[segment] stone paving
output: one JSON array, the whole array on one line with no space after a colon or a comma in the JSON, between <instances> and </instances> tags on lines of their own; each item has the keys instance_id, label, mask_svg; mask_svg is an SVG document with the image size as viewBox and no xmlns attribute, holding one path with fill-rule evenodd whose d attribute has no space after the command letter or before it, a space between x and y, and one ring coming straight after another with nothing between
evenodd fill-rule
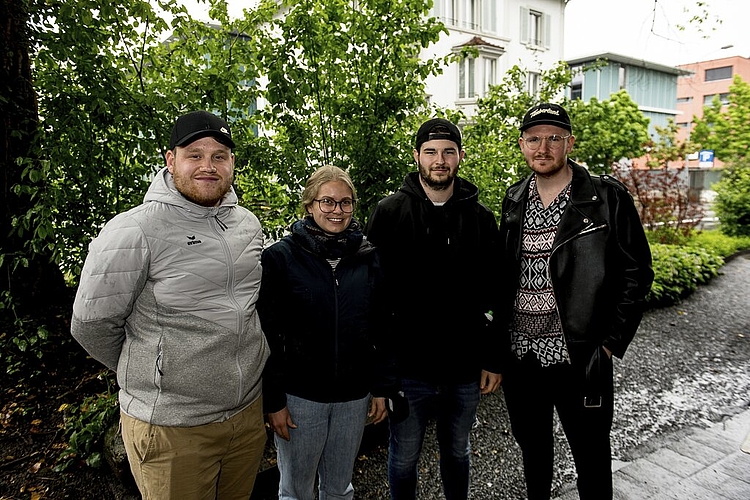
<instances>
[{"instance_id":1,"label":"stone paving","mask_svg":"<svg viewBox=\"0 0 750 500\"><path fill-rule=\"evenodd\" d=\"M620 500L750 500L750 408L743 412L707 428L698 427L664 438L657 446L652 445L644 455L630 462L614 462L614 499ZM575 500L579 498L574 484L564 486L564 493L555 500Z\"/></svg>"}]
</instances>

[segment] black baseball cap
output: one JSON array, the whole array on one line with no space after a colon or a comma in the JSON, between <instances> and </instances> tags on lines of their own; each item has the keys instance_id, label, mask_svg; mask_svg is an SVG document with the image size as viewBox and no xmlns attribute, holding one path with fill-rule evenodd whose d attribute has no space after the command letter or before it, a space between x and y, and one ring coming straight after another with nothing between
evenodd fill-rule
<instances>
[{"instance_id":1,"label":"black baseball cap","mask_svg":"<svg viewBox=\"0 0 750 500\"><path fill-rule=\"evenodd\" d=\"M422 144L428 141L441 139L448 140L455 142L459 151L461 150L461 134L458 128L454 124L447 120L442 118L433 118L423 123L418 130L416 137L416 150L419 151Z\"/></svg>"},{"instance_id":2,"label":"black baseball cap","mask_svg":"<svg viewBox=\"0 0 750 500\"><path fill-rule=\"evenodd\" d=\"M548 103L541 103L530 108L524 116L520 130L522 132L531 127L538 125L551 125L559 127L571 132L572 130L570 119L564 108L556 104Z\"/></svg>"},{"instance_id":3,"label":"black baseball cap","mask_svg":"<svg viewBox=\"0 0 750 500\"><path fill-rule=\"evenodd\" d=\"M235 144L232 139L230 130L228 125L224 120L217 116L206 111L193 111L179 117L176 121L172 130L169 148L171 151L177 146L185 146L198 139L205 136L212 136L219 142L233 149L235 148Z\"/></svg>"}]
</instances>

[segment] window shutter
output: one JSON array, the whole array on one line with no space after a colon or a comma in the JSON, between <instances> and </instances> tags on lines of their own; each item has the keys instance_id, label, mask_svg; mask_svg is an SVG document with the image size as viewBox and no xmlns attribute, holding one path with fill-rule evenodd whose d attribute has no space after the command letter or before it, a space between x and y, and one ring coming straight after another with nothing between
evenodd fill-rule
<instances>
[{"instance_id":1,"label":"window shutter","mask_svg":"<svg viewBox=\"0 0 750 500\"><path fill-rule=\"evenodd\" d=\"M543 26L542 25L543 31L543 45L545 49L550 49L551 45L551 16L548 14L543 14L542 20Z\"/></svg>"},{"instance_id":2,"label":"window shutter","mask_svg":"<svg viewBox=\"0 0 750 500\"><path fill-rule=\"evenodd\" d=\"M529 33L529 9L524 7L520 7L520 43L528 43Z\"/></svg>"}]
</instances>

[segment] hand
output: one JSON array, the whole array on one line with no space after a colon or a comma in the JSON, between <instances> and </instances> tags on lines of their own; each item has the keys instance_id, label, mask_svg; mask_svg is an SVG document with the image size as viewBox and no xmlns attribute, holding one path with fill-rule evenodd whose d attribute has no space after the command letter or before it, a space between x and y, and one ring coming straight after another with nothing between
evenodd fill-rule
<instances>
[{"instance_id":1,"label":"hand","mask_svg":"<svg viewBox=\"0 0 750 500\"><path fill-rule=\"evenodd\" d=\"M284 407L283 409L277 412L268 414L269 425L275 434L285 440L289 441L290 439L289 428L296 429L297 427L291 417L288 407Z\"/></svg>"},{"instance_id":2,"label":"hand","mask_svg":"<svg viewBox=\"0 0 750 500\"><path fill-rule=\"evenodd\" d=\"M370 409L367 416L373 418L372 423L375 424L379 423L384 420L387 416L386 402L384 397L373 397L371 400Z\"/></svg>"},{"instance_id":3,"label":"hand","mask_svg":"<svg viewBox=\"0 0 750 500\"><path fill-rule=\"evenodd\" d=\"M502 374L498 374L489 372L483 369L481 373L480 384L480 390L481 394L489 394L495 392L499 387L502 381Z\"/></svg>"}]
</instances>

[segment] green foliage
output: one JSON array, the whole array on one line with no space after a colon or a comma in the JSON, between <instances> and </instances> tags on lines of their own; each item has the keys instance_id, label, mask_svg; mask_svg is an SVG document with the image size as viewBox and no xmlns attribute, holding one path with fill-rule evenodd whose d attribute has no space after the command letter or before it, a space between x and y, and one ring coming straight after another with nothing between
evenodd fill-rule
<instances>
[{"instance_id":1,"label":"green foliage","mask_svg":"<svg viewBox=\"0 0 750 500\"><path fill-rule=\"evenodd\" d=\"M474 182L480 189L480 198L496 215L500 215L502 199L507 187L530 172L520 151L518 144L520 122L528 108L539 102L556 101L555 97L563 91L572 78L566 63L560 63L554 68L541 73L541 87L536 95L528 94L528 72L516 66L510 69L499 84L491 86L485 96L477 101L477 113L472 117L473 122L464 128L464 147L467 152L461 171L463 175Z\"/></svg>"},{"instance_id":2,"label":"green foliage","mask_svg":"<svg viewBox=\"0 0 750 500\"><path fill-rule=\"evenodd\" d=\"M750 163L739 164L726 168L720 181L714 186L717 196L714 202L715 210L721 222L721 231L728 235L750 237Z\"/></svg>"},{"instance_id":3,"label":"green foliage","mask_svg":"<svg viewBox=\"0 0 750 500\"><path fill-rule=\"evenodd\" d=\"M569 102L569 112L573 126L573 133L577 137L571 157L586 164L593 173L608 173L613 163L623 158L640 157L643 153L643 147L649 141L648 128L649 121L638 108L637 104L633 101L625 90L621 90L602 101L593 98L588 102L577 100Z\"/></svg>"},{"instance_id":4,"label":"green foliage","mask_svg":"<svg viewBox=\"0 0 750 500\"><path fill-rule=\"evenodd\" d=\"M0 309L2 321L0 335L0 372L8 376L14 376L26 383L30 383L43 374L40 362L49 350L50 342L50 333L47 326L41 321L27 318L25 321L17 316L15 303L10 292L6 290L0 293Z\"/></svg>"},{"instance_id":5,"label":"green foliage","mask_svg":"<svg viewBox=\"0 0 750 500\"><path fill-rule=\"evenodd\" d=\"M668 245L656 243L651 245L655 278L651 289L646 299L648 307L656 307L673 304L694 291L698 285L707 283L710 279L718 274L718 271L725 261L718 253L702 247L694 246Z\"/></svg>"},{"instance_id":6,"label":"green foliage","mask_svg":"<svg viewBox=\"0 0 750 500\"><path fill-rule=\"evenodd\" d=\"M107 429L114 421L119 412L119 405L117 397L117 391L113 390L114 384L110 379L111 375L102 371L99 377L108 380L108 390L103 393L87 397L78 405L63 404L58 410L65 413L64 424L64 434L68 439L68 444L61 454L55 467L55 471L63 471L78 461L83 460L89 466L93 468L100 468L104 463L103 452L102 448L104 435Z\"/></svg>"},{"instance_id":7,"label":"green foliage","mask_svg":"<svg viewBox=\"0 0 750 500\"><path fill-rule=\"evenodd\" d=\"M498 85L491 86L487 94L478 101L477 112L465 129L465 148L468 152L461 172L480 187L480 198L499 216L502 199L508 186L530 173L518 145L520 121L529 107L541 102L558 102L569 111L576 141L570 157L586 165L595 173L608 172L612 163L624 157L640 156L648 139L648 121L625 91L621 91L602 101L593 98L588 102L558 98L572 81L572 72L565 62L561 62L556 66L540 73L541 86L537 93L532 95L528 91L528 71L516 66L510 69Z\"/></svg>"},{"instance_id":8,"label":"green foliage","mask_svg":"<svg viewBox=\"0 0 750 500\"><path fill-rule=\"evenodd\" d=\"M714 188L717 193L715 208L721 222L722 231L729 235L738 236L750 236L750 126L750 84L742 80L741 75L736 75L729 89L729 105L723 105L717 95L711 105L704 108L703 118L694 120L695 126L691 139L695 142L698 148L714 150L716 157L725 162L726 167L721 180Z\"/></svg>"},{"instance_id":9,"label":"green foliage","mask_svg":"<svg viewBox=\"0 0 750 500\"><path fill-rule=\"evenodd\" d=\"M750 236L730 236L726 234L720 229L716 230L708 230L695 232L690 238L686 238L683 244L703 248L724 258L726 258L744 251L750 250Z\"/></svg>"},{"instance_id":10,"label":"green foliage","mask_svg":"<svg viewBox=\"0 0 750 500\"><path fill-rule=\"evenodd\" d=\"M266 105L260 112L265 128L274 132L274 143L284 160L282 168L273 172L274 178L286 188L287 216L295 216L299 190L308 176L318 165L333 164L349 170L358 192L358 217L365 218L380 197L399 186L405 173L412 168L411 143L420 112L427 104L424 88L425 77L440 72L440 61L419 59L420 52L438 39L446 30L443 24L427 17L430 4L419 0L386 1L380 0L304 0L284 3L284 15L275 19L261 41L259 59L267 71Z\"/></svg>"},{"instance_id":11,"label":"green foliage","mask_svg":"<svg viewBox=\"0 0 750 500\"><path fill-rule=\"evenodd\" d=\"M741 75L735 75L733 82L729 89L729 105L723 106L717 94L710 106L704 108L703 118L694 120L695 126L690 139L701 149L709 149L714 150L716 157L727 163L748 165L750 161L750 108L750 84L742 80Z\"/></svg>"}]
</instances>

